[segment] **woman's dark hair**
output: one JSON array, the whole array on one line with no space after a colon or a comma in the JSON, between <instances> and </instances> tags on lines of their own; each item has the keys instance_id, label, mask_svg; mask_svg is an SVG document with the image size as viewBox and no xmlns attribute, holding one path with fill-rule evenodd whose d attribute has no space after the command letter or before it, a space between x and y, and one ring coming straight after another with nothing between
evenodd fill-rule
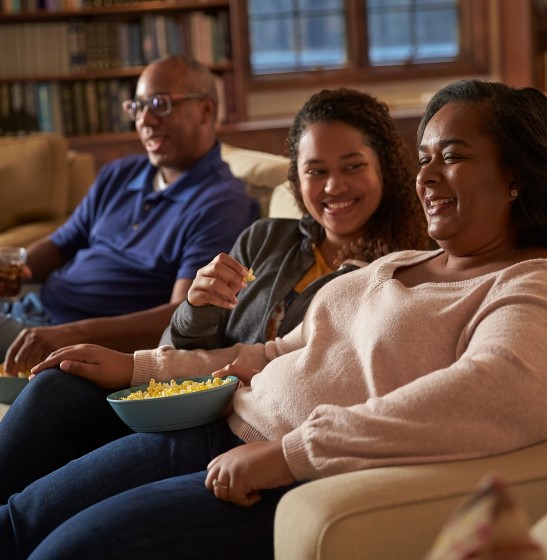
<instances>
[{"instance_id":1,"label":"woman's dark hair","mask_svg":"<svg viewBox=\"0 0 547 560\"><path fill-rule=\"evenodd\" d=\"M426 127L431 118L444 106L449 103L462 103L480 106L482 122L480 131L492 137L499 147L503 165L507 167L513 175L514 185L518 192L518 197L512 204L513 217L517 232L517 242L520 247L547 247L547 97L539 90L532 88L514 88L502 83L481 81L472 79L454 82L439 90L428 103L418 129L417 140L420 145Z\"/></svg>"},{"instance_id":2,"label":"woman's dark hair","mask_svg":"<svg viewBox=\"0 0 547 560\"><path fill-rule=\"evenodd\" d=\"M362 133L364 143L374 150L379 160L383 184L382 198L378 208L365 225L360 239L342 248L338 255L338 262L352 257L370 262L381 256L397 250L432 248L432 240L428 237L425 218L415 191L415 174L410 171L413 167L410 162L410 152L404 145L389 114L388 106L365 93L351 89L341 88L332 90L323 90L311 96L296 115L286 143L290 161L288 176L292 190L301 209L307 213L302 197L298 171L299 142L311 124L325 122L341 122Z\"/></svg>"}]
</instances>

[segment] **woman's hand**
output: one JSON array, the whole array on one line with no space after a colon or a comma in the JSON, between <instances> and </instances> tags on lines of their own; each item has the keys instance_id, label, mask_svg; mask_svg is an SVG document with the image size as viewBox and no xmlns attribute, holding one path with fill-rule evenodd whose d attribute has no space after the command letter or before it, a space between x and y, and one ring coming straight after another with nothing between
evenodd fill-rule
<instances>
[{"instance_id":1,"label":"woman's hand","mask_svg":"<svg viewBox=\"0 0 547 560\"><path fill-rule=\"evenodd\" d=\"M219 377L221 378L230 375L237 377L242 385L249 385L251 380L253 376L259 372L259 370L255 370L244 366L240 366L234 363L233 364L229 364L224 367L223 368L212 373L212 377Z\"/></svg>"},{"instance_id":2,"label":"woman's hand","mask_svg":"<svg viewBox=\"0 0 547 560\"><path fill-rule=\"evenodd\" d=\"M237 303L237 293L247 285L244 280L249 270L227 254L221 253L214 258L209 264L199 270L188 292L187 299L192 306L199 307L207 305L214 305L221 308L230 309L234 308Z\"/></svg>"},{"instance_id":3,"label":"woman's hand","mask_svg":"<svg viewBox=\"0 0 547 560\"><path fill-rule=\"evenodd\" d=\"M133 375L133 354L127 354L96 345L90 344L81 344L62 348L53 352L43 361L31 369L32 377L45 369L57 367L66 372L76 376L84 378L105 389L116 389L129 386Z\"/></svg>"},{"instance_id":4,"label":"woman's hand","mask_svg":"<svg viewBox=\"0 0 547 560\"><path fill-rule=\"evenodd\" d=\"M289 469L283 453L281 441L279 441L244 444L214 458L208 465L208 472L205 483L206 487L214 493L216 497L225 501L229 501L241 506L251 506L260 500L259 490L289 485L295 481Z\"/></svg>"}]
</instances>

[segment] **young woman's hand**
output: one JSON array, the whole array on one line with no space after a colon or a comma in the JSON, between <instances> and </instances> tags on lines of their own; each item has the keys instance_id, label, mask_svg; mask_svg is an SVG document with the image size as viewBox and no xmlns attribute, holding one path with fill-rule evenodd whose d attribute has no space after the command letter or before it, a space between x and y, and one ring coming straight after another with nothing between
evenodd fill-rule
<instances>
[{"instance_id":1,"label":"young woman's hand","mask_svg":"<svg viewBox=\"0 0 547 560\"><path fill-rule=\"evenodd\" d=\"M259 490L275 488L292 484L295 480L289 469L283 453L281 441L249 443L235 448L214 458L207 467L208 471L205 483L206 487L214 493L216 497L225 501L229 501L241 506L249 506L255 504L261 499Z\"/></svg>"},{"instance_id":2,"label":"young woman's hand","mask_svg":"<svg viewBox=\"0 0 547 560\"><path fill-rule=\"evenodd\" d=\"M247 285L244 279L248 273L248 269L227 254L221 253L214 258L209 264L199 270L188 292L187 299L192 306L199 307L207 305L214 305L221 308L230 309L234 308L237 303L237 293Z\"/></svg>"},{"instance_id":3,"label":"young woman's hand","mask_svg":"<svg viewBox=\"0 0 547 560\"><path fill-rule=\"evenodd\" d=\"M43 361L31 369L31 377L48 368L57 367L66 372L76 376L84 378L105 389L116 389L129 386L133 375L133 354L127 354L96 345L90 344L81 344L62 348L53 352Z\"/></svg>"}]
</instances>

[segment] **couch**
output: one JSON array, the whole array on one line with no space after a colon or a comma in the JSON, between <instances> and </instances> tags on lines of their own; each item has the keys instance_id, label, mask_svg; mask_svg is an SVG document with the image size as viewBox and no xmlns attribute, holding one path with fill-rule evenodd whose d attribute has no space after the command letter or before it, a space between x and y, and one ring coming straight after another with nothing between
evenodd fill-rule
<instances>
[{"instance_id":1,"label":"couch","mask_svg":"<svg viewBox=\"0 0 547 560\"><path fill-rule=\"evenodd\" d=\"M67 218L88 189L95 175L95 166L92 154L70 151L66 140L62 135L52 133L38 133L20 137L0 137L0 245L9 245L26 246L50 233Z\"/></svg>"},{"instance_id":2,"label":"couch","mask_svg":"<svg viewBox=\"0 0 547 560\"><path fill-rule=\"evenodd\" d=\"M341 475L305 484L289 492L280 502L275 519L275 560L421 560L450 513L485 473L496 473L504 477L527 511L534 528L534 536L547 544L547 441L531 447L496 457L457 462L380 468ZM91 182L89 160L85 154L70 154L62 137L46 134L22 139L0 139L0 184L2 203L0 210L0 244L27 244L35 234L38 238L48 233L65 218L83 195ZM301 213L287 185L288 160L283 157L222 144L222 154L235 175L244 179L249 193L260 201L262 214L277 217L299 217ZM37 183L42 186L36 201L21 200L9 191L18 177L23 179L23 190ZM25 210L16 215L5 206L4 195L11 205L16 203L34 205L34 211ZM25 169L30 161L36 162L36 170ZM0 404L0 419L8 406ZM23 168L16 171L18 161ZM80 162L81 155L88 163Z\"/></svg>"}]
</instances>

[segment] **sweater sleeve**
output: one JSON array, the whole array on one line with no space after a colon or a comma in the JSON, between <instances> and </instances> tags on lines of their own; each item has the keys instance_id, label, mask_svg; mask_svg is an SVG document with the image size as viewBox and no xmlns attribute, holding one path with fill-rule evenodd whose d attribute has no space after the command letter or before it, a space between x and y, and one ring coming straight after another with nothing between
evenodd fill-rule
<instances>
[{"instance_id":1,"label":"sweater sleeve","mask_svg":"<svg viewBox=\"0 0 547 560\"><path fill-rule=\"evenodd\" d=\"M194 307L186 300L175 311L172 317L167 338L162 338L162 342L166 344L171 343L175 348L188 349L202 349L206 350L231 346L235 341L254 342L254 340L244 339L246 328L241 325L237 325L237 336L227 334L227 325L234 312L212 305ZM252 264L256 266L255 260L257 251L264 242L263 236L269 232L263 220L253 224L241 233L230 252L230 256L246 267ZM264 312L264 306L271 290L271 285L258 279L257 286L260 290L260 297L243 298L244 302L237 305L242 306L246 314L251 314L260 323L258 319Z\"/></svg>"},{"instance_id":2,"label":"sweater sleeve","mask_svg":"<svg viewBox=\"0 0 547 560\"><path fill-rule=\"evenodd\" d=\"M177 307L172 317L170 325L170 337L172 344L175 348L190 349L200 348L205 349L210 349L217 348L222 345L221 340L222 337L219 331L219 325L223 317L227 311L222 308L210 305L202 307L194 307L187 301L185 301Z\"/></svg>"},{"instance_id":3,"label":"sweater sleeve","mask_svg":"<svg viewBox=\"0 0 547 560\"><path fill-rule=\"evenodd\" d=\"M267 364L275 358L301 347L305 344L302 333L302 326L300 325L283 338L277 338L264 344L243 344L239 343L231 347L208 350L199 349L195 350L178 350L170 346L162 346L156 349L138 351L134 353L134 369L131 385L134 386L148 383L152 377L157 381L168 381L174 378L188 377L209 375L229 364L237 364L260 372Z\"/></svg>"},{"instance_id":4,"label":"sweater sleeve","mask_svg":"<svg viewBox=\"0 0 547 560\"><path fill-rule=\"evenodd\" d=\"M508 290L485 302L471 323L467 325L452 365L426 374L380 397L369 398L366 402L348 407L325 404L318 406L304 423L283 438L284 453L292 473L299 480L314 479L345 472L380 466L466 459L503 453L547 439L547 410L545 398L547 391L547 345L543 342L547 336L547 293L544 276L520 285L517 293ZM431 352L435 352L435 341L430 341ZM420 336L419 332L407 336Z\"/></svg>"}]
</instances>

